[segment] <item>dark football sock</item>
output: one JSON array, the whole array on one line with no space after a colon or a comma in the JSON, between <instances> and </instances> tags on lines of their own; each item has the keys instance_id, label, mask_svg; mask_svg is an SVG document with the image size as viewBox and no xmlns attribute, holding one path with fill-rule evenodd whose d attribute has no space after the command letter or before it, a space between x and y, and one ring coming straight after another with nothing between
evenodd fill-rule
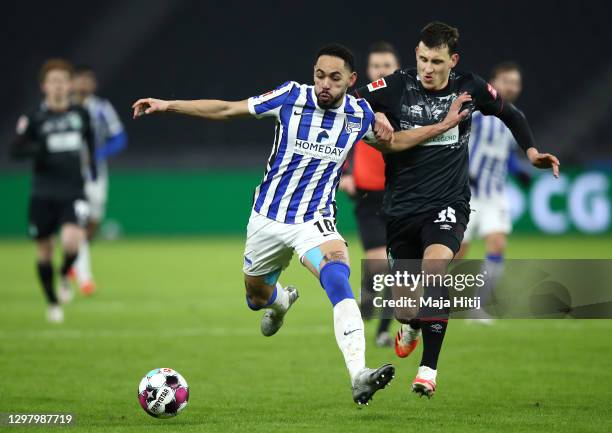
<instances>
[{"instance_id":1,"label":"dark football sock","mask_svg":"<svg viewBox=\"0 0 612 433\"><path fill-rule=\"evenodd\" d=\"M408 322L408 323L411 328L417 330L417 329L421 329L421 321L418 319L413 319Z\"/></svg>"},{"instance_id":2,"label":"dark football sock","mask_svg":"<svg viewBox=\"0 0 612 433\"><path fill-rule=\"evenodd\" d=\"M429 367L435 370L437 367L438 358L441 350L447 326L447 320L425 320L421 322L421 327L423 342L423 350L422 359L420 365Z\"/></svg>"},{"instance_id":3,"label":"dark football sock","mask_svg":"<svg viewBox=\"0 0 612 433\"><path fill-rule=\"evenodd\" d=\"M39 261L37 264L37 271L39 279L48 303L51 304L58 304L53 281L53 268L51 262L47 262Z\"/></svg>"},{"instance_id":4,"label":"dark football sock","mask_svg":"<svg viewBox=\"0 0 612 433\"><path fill-rule=\"evenodd\" d=\"M63 277L65 277L68 273L72 267L78 256L78 253L70 253L66 252L65 254L64 252L64 260L60 270L62 278Z\"/></svg>"},{"instance_id":5,"label":"dark football sock","mask_svg":"<svg viewBox=\"0 0 612 433\"><path fill-rule=\"evenodd\" d=\"M421 366L426 366L433 369L437 369L437 363L442 346L448 322L449 308L433 308L427 307L420 310L419 315L421 319L421 327L423 342L423 350ZM426 288L426 296L430 296L434 299L438 299L449 300L449 290L444 286L435 286Z\"/></svg>"},{"instance_id":6,"label":"dark football sock","mask_svg":"<svg viewBox=\"0 0 612 433\"><path fill-rule=\"evenodd\" d=\"M390 318L384 317L380 319L379 325L377 331L377 335L380 335L381 333L388 332L392 320Z\"/></svg>"}]
</instances>

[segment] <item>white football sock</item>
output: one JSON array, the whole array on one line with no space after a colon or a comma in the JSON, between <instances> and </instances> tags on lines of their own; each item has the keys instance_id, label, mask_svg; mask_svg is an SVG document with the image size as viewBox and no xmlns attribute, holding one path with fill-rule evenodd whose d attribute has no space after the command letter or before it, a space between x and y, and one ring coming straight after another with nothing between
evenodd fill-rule
<instances>
[{"instance_id":1,"label":"white football sock","mask_svg":"<svg viewBox=\"0 0 612 433\"><path fill-rule=\"evenodd\" d=\"M359 372L365 368L365 344L364 325L359 308L355 299L344 299L335 305L333 309L334 323L334 330L337 343L344 357L346 365L350 375L352 383Z\"/></svg>"},{"instance_id":2,"label":"white football sock","mask_svg":"<svg viewBox=\"0 0 612 433\"><path fill-rule=\"evenodd\" d=\"M75 268L78 282L81 283L92 280L91 268L89 247L89 243L86 239L79 245L79 251L77 259L75 262L74 267Z\"/></svg>"},{"instance_id":3,"label":"white football sock","mask_svg":"<svg viewBox=\"0 0 612 433\"><path fill-rule=\"evenodd\" d=\"M433 381L435 383L437 376L437 370L431 369L430 367L424 366L419 366L417 376L422 379L429 380Z\"/></svg>"},{"instance_id":4,"label":"white football sock","mask_svg":"<svg viewBox=\"0 0 612 433\"><path fill-rule=\"evenodd\" d=\"M287 311L289 304L289 297L287 293L279 282L277 282L276 285L277 294L275 300L270 306L266 307L280 313L284 313Z\"/></svg>"}]
</instances>

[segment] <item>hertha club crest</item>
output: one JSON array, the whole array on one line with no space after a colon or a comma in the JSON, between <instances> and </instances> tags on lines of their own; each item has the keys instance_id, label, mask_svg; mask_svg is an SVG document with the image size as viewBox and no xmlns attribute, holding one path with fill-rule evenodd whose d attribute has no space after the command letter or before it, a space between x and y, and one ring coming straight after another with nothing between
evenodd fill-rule
<instances>
[{"instance_id":1,"label":"hertha club crest","mask_svg":"<svg viewBox=\"0 0 612 433\"><path fill-rule=\"evenodd\" d=\"M360 117L348 115L346 117L345 125L345 129L348 134L350 134L357 131L360 131L362 127L362 118Z\"/></svg>"}]
</instances>

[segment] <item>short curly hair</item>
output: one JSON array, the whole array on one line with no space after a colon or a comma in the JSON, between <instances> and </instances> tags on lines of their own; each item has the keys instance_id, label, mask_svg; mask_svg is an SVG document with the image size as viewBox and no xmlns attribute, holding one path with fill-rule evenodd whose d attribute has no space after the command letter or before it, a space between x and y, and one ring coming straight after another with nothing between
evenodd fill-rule
<instances>
[{"instance_id":1,"label":"short curly hair","mask_svg":"<svg viewBox=\"0 0 612 433\"><path fill-rule=\"evenodd\" d=\"M355 64L354 57L351 51L346 47L340 44L334 43L323 46L318 52L316 56L317 61L322 55L327 55L340 58L340 59L344 60L345 64L350 72L354 72L355 68Z\"/></svg>"}]
</instances>

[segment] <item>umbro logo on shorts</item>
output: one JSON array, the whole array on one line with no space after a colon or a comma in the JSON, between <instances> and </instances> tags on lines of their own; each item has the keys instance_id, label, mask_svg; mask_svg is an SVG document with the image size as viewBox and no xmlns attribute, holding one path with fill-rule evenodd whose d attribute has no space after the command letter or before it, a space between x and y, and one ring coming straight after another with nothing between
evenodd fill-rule
<instances>
[{"instance_id":1,"label":"umbro logo on shorts","mask_svg":"<svg viewBox=\"0 0 612 433\"><path fill-rule=\"evenodd\" d=\"M437 323L436 324L432 324L430 327L432 330L433 331L437 333L440 333L443 327L443 326Z\"/></svg>"}]
</instances>

